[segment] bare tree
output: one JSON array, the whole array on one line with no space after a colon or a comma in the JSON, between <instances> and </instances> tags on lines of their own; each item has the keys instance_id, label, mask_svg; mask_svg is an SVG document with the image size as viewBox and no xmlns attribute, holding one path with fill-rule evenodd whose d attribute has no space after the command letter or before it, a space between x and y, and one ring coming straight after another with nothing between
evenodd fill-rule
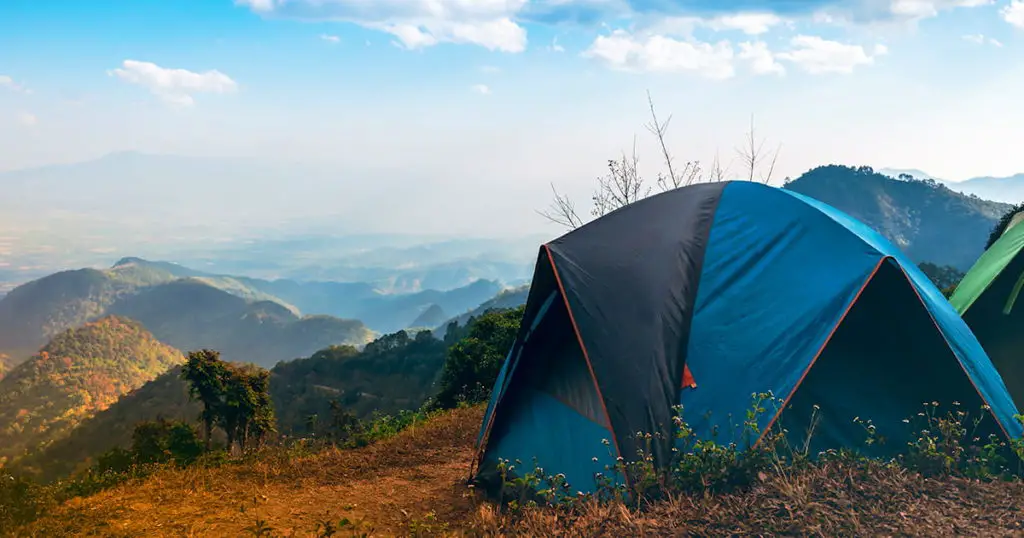
<instances>
[{"instance_id":1,"label":"bare tree","mask_svg":"<svg viewBox=\"0 0 1024 538\"><path fill-rule=\"evenodd\" d=\"M597 178L597 186L592 196L591 215L596 218L649 196L651 191L638 171L638 159L635 135L632 153L628 156L624 151L620 159L607 161L608 173ZM651 94L647 91L651 121L643 126L656 137L667 173L658 173L656 183L660 190L664 192L703 181L719 182L725 181L728 175L728 167L723 168L717 151L711 168L705 172L698 161L688 161L680 168L676 166L665 139L672 115L663 122L659 121ZM558 193L552 184L554 199L549 208L538 213L549 220L570 230L580 227L585 223L577 212L574 203L566 196ZM736 152L741 158L748 171L748 179L753 182L758 165L768 157L762 153L764 140L757 142L752 115L748 139L749 147L737 148ZM781 145L772 156L767 174L759 177L765 184L770 181Z\"/></svg>"},{"instance_id":2,"label":"bare tree","mask_svg":"<svg viewBox=\"0 0 1024 538\"><path fill-rule=\"evenodd\" d=\"M632 152L628 157L624 151L620 160L608 160L608 172L603 176L597 178L598 186L592 197L593 207L591 213L593 217L600 217L614 210L632 203L649 195L650 188L644 186L644 181L638 170L639 160L636 149L636 138L635 135Z\"/></svg>"},{"instance_id":3,"label":"bare tree","mask_svg":"<svg viewBox=\"0 0 1024 538\"><path fill-rule=\"evenodd\" d=\"M735 149L741 159L748 173L748 181L755 181L755 173L762 161L768 157L763 153L764 139L757 141L753 116L751 114L750 129L747 134L746 146ZM766 184L770 181L781 147L781 143L776 149L772 156L767 174L762 174L760 177L761 182Z\"/></svg>"}]
</instances>

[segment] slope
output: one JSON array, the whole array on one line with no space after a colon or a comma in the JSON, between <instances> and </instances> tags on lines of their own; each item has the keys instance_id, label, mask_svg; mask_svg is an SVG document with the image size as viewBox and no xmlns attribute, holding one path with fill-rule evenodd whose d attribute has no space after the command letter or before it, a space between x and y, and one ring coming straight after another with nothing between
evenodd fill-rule
<instances>
[{"instance_id":1,"label":"slope","mask_svg":"<svg viewBox=\"0 0 1024 538\"><path fill-rule=\"evenodd\" d=\"M279 364L271 372L271 393L278 419L279 430L287 434L302 435L311 433L307 418L316 415L321 422L330 421L330 402L336 400L348 411L360 418L367 418L374 412L395 413L401 410L418 408L435 390L434 385L443 367L448 343L433 338L428 330L411 336L403 331L381 337L370 343L360 352L349 346L337 346L319 351L309 358Z\"/></svg>"},{"instance_id":2,"label":"slope","mask_svg":"<svg viewBox=\"0 0 1024 538\"><path fill-rule=\"evenodd\" d=\"M932 180L896 180L866 167L853 168L834 164L813 169L786 184L785 188L817 199L839 209L864 222L898 245L913 261L952 266L963 271L967 270L979 256L992 227L1010 206L957 193Z\"/></svg>"},{"instance_id":3,"label":"slope","mask_svg":"<svg viewBox=\"0 0 1024 538\"><path fill-rule=\"evenodd\" d=\"M138 323L115 317L107 317L77 329L65 331L56 337L35 356L19 365L0 381L0 463L19 456L27 449L38 447L67 435L79 423L111 405L121 396L151 380L184 359L180 352L159 342Z\"/></svg>"},{"instance_id":4,"label":"slope","mask_svg":"<svg viewBox=\"0 0 1024 538\"><path fill-rule=\"evenodd\" d=\"M529 291L529 283L515 288L510 288L502 290L498 294L469 311L449 320L435 329L433 334L437 337L443 337L452 323L462 327L466 326L472 318L478 317L486 312L490 310L516 308L526 303Z\"/></svg>"},{"instance_id":5,"label":"slope","mask_svg":"<svg viewBox=\"0 0 1024 538\"><path fill-rule=\"evenodd\" d=\"M298 317L287 307L272 301L248 302L242 298L195 279L181 279L150 287L123 298L109 307L108 312L140 321L160 340L180 349L189 350L207 348L219 350L226 361L249 362L269 367L280 361L307 356L320 349L337 344L365 344L372 334L360 321L321 316Z\"/></svg>"},{"instance_id":6,"label":"slope","mask_svg":"<svg viewBox=\"0 0 1024 538\"><path fill-rule=\"evenodd\" d=\"M106 271L84 269L57 273L15 288L0 301L0 350L17 362L35 353L43 343L60 332L108 314L120 315L140 321L161 340L173 346L189 350L204 346L219 349L228 360L255 362L266 366L282 360L305 356L332 344L363 344L370 338L370 332L361 322L322 316L300 317L296 308L270 295L249 288L231 278L210 276L173 264L148 262L134 258L125 258Z\"/></svg>"},{"instance_id":7,"label":"slope","mask_svg":"<svg viewBox=\"0 0 1024 538\"><path fill-rule=\"evenodd\" d=\"M414 336L403 331L380 337L360 351L351 346L332 346L314 353L311 357L280 363L271 370L270 388L280 431L288 435L306 435L320 432L308 420L315 415L325 426L331 419L330 401L337 401L359 418L366 419L376 412L391 413L417 408L436 390L434 384L441 370L449 343L434 339L425 331ZM43 450L32 452L20 460L16 470L30 473L45 481L61 478L85 467L99 455L117 446L128 447L136 423L161 418L195 421L199 411L199 405L189 400L186 383L180 377L180 368L174 368L124 396L105 410L84 421L64 438L55 441Z\"/></svg>"},{"instance_id":8,"label":"slope","mask_svg":"<svg viewBox=\"0 0 1024 538\"><path fill-rule=\"evenodd\" d=\"M1000 481L987 482L947 476L927 478L894 465L844 464L791 468L784 465L760 475L755 486L747 490L692 496L681 495L637 510L621 504L585 504L578 509L528 509L518 517L500 514L465 485L482 407L450 411L388 439L357 450L327 451L307 457L278 454L224 467L161 471L145 480L130 482L93 496L74 499L49 511L37 522L17 531L19 536L228 536L256 534L257 527L274 536L325 536L323 522L334 522L337 535L370 536L749 536L1020 536L1024 523L1019 507L1024 497L1024 483Z\"/></svg>"},{"instance_id":9,"label":"slope","mask_svg":"<svg viewBox=\"0 0 1024 538\"><path fill-rule=\"evenodd\" d=\"M16 471L31 475L45 482L66 476L90 466L95 457L116 447L125 447L130 445L132 433L136 424L161 418L172 420L194 421L199 415L202 406L189 398L187 385L181 378L181 366L176 366L138 388L127 393L107 408L84 420L65 436L55 440L43 449L31 451L12 466Z\"/></svg>"}]
</instances>

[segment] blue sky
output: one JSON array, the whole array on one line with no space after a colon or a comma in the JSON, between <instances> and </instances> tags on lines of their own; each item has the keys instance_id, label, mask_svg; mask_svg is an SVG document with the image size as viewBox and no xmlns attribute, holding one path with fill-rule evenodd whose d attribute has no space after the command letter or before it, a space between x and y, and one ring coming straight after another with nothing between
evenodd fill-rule
<instances>
[{"instance_id":1,"label":"blue sky","mask_svg":"<svg viewBox=\"0 0 1024 538\"><path fill-rule=\"evenodd\" d=\"M663 115L674 114L668 139L676 159L732 162L752 116L769 146L782 145L776 173L779 178L828 162L919 168L946 179L1024 172L1024 104L1024 0L1010 0L252 0L3 0L0 4L0 170L90 159L123 150L332 163L340 170L370 170L407 176L439 192L495 198L522 211L545 203L551 181L570 194L584 197L606 161L637 139L644 170L658 170L656 151L644 128L647 89Z\"/></svg>"}]
</instances>

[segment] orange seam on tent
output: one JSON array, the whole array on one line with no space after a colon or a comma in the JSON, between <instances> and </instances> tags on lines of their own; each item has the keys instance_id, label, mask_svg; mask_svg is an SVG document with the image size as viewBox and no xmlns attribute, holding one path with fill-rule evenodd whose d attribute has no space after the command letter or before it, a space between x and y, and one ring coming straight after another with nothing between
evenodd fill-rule
<instances>
[{"instance_id":1,"label":"orange seam on tent","mask_svg":"<svg viewBox=\"0 0 1024 538\"><path fill-rule=\"evenodd\" d=\"M987 406L995 421L1007 440L1013 439L1012 438L1001 422L996 414L994 409L984 396L960 359L955 353L952 353L964 372L968 380L976 391L983 403ZM899 266L900 271L905 277L921 303L932 322L938 331L944 342L949 346L949 342L939 325L932 314L928 309L923 298L913 283L903 267ZM953 352L951 346L949 351Z\"/></svg>"},{"instance_id":2,"label":"orange seam on tent","mask_svg":"<svg viewBox=\"0 0 1024 538\"><path fill-rule=\"evenodd\" d=\"M791 391L787 396L781 406L760 435L754 445L757 446L771 429L783 411L788 405L793 396L799 388L806 377L833 337L835 333L859 299L863 292L886 260L891 256L883 256L863 283L840 317L830 331L827 337Z\"/></svg>"},{"instance_id":3,"label":"orange seam on tent","mask_svg":"<svg viewBox=\"0 0 1024 538\"><path fill-rule=\"evenodd\" d=\"M557 285L565 303L569 318L580 345L581 350L587 365L608 423L608 429L612 437L612 442L614 443L617 457L622 457L621 450L619 446L612 421L604 398L581 334L570 305L549 245L545 244L544 247L547 253ZM628 475L624 477L628 484L629 479Z\"/></svg>"}]
</instances>

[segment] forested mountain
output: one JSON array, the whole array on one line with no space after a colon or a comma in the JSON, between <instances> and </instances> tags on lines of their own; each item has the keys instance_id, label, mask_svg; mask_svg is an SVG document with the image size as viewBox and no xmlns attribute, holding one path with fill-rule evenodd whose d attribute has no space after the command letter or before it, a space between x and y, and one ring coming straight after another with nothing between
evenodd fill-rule
<instances>
[{"instance_id":1,"label":"forested mountain","mask_svg":"<svg viewBox=\"0 0 1024 538\"><path fill-rule=\"evenodd\" d=\"M123 395L139 387L183 361L181 352L158 341L137 322L115 317L106 317L88 324L59 334L30 359L13 368L0 382L0 462L21 455L26 449L39 447L67 435L78 424L113 404Z\"/></svg>"},{"instance_id":2,"label":"forested mountain","mask_svg":"<svg viewBox=\"0 0 1024 538\"><path fill-rule=\"evenodd\" d=\"M269 366L279 361L305 356L332 344L364 344L371 336L371 330L381 333L407 328L434 304L446 311L459 312L473 308L502 289L497 281L479 280L467 286L447 291L428 290L409 294L386 295L365 283L272 281L204 273L175 264L126 257L107 270L84 269L60 272L19 286L0 300L0 351L19 361L31 355L48 339L62 331L107 314L123 315L140 321L160 339L184 350L210 346L221 350L227 360L252 362Z\"/></svg>"},{"instance_id":3,"label":"forested mountain","mask_svg":"<svg viewBox=\"0 0 1024 538\"><path fill-rule=\"evenodd\" d=\"M796 179L786 183L785 188L817 199L839 209L869 225L900 247L913 261L947 265L966 271L975 262L982 252L991 229L1010 206L955 192L933 180L915 180L908 177L897 179L875 172L872 168L829 165L812 169Z\"/></svg>"}]
</instances>

